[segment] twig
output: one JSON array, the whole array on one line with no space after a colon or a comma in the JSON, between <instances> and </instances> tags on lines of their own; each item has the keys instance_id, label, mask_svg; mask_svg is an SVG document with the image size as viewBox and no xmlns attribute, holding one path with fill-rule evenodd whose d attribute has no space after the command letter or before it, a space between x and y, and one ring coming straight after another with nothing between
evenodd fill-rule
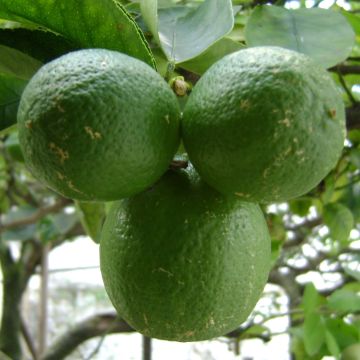
<instances>
[{"instance_id":1,"label":"twig","mask_svg":"<svg viewBox=\"0 0 360 360\"><path fill-rule=\"evenodd\" d=\"M338 64L338 65L334 67L329 69L330 71L339 72L343 75L360 74L360 66L358 65L352 65Z\"/></svg>"},{"instance_id":2,"label":"twig","mask_svg":"<svg viewBox=\"0 0 360 360\"><path fill-rule=\"evenodd\" d=\"M87 319L77 324L71 329L68 330L55 341L47 350L46 354L40 360L57 360L64 359L82 343L87 340L94 337L103 336L105 332L106 334L121 333L125 333L134 332L135 330L129 326L126 322L118 318L117 314L114 312L109 312L111 313L98 314Z\"/></svg>"},{"instance_id":3,"label":"twig","mask_svg":"<svg viewBox=\"0 0 360 360\"><path fill-rule=\"evenodd\" d=\"M35 346L35 345L30 333L24 320L21 316L20 318L21 324L21 332L25 341L26 344L34 360L38 360L37 352Z\"/></svg>"},{"instance_id":4,"label":"twig","mask_svg":"<svg viewBox=\"0 0 360 360\"><path fill-rule=\"evenodd\" d=\"M334 188L334 191L336 191L344 189L359 182L360 180L360 174L358 174L354 176L347 184L340 186Z\"/></svg>"},{"instance_id":5,"label":"twig","mask_svg":"<svg viewBox=\"0 0 360 360\"><path fill-rule=\"evenodd\" d=\"M56 213L66 205L71 203L71 201L63 198L59 200L59 201L52 205L41 208L40 208L31 215L25 218L17 220L7 223L1 225L0 232L18 227L24 226L36 223L38 221L46 215L50 214L51 213Z\"/></svg>"},{"instance_id":6,"label":"twig","mask_svg":"<svg viewBox=\"0 0 360 360\"><path fill-rule=\"evenodd\" d=\"M103 343L107 334L108 333L104 333L101 337L97 344L95 348L88 356L83 359L87 360L91 360L99 351L100 350Z\"/></svg>"},{"instance_id":7,"label":"twig","mask_svg":"<svg viewBox=\"0 0 360 360\"><path fill-rule=\"evenodd\" d=\"M307 219L301 223L290 226L285 226L285 229L288 231L294 231L298 230L302 228L306 228L311 229L317 226L322 224L322 219L321 217L317 217L312 219ZM289 243L291 243L290 240Z\"/></svg>"},{"instance_id":8,"label":"twig","mask_svg":"<svg viewBox=\"0 0 360 360\"><path fill-rule=\"evenodd\" d=\"M354 97L352 93L347 86L347 85L340 70L338 70L338 74L339 80L344 90L348 96L352 104L355 105L358 103L356 99Z\"/></svg>"},{"instance_id":9,"label":"twig","mask_svg":"<svg viewBox=\"0 0 360 360\"><path fill-rule=\"evenodd\" d=\"M268 321L269 321L276 318L293 315L296 314L301 314L305 311L304 310L299 308L297 309L293 309L289 311L281 313L269 315L269 316L265 318L261 321L257 323L252 324L254 325L262 325Z\"/></svg>"}]
</instances>

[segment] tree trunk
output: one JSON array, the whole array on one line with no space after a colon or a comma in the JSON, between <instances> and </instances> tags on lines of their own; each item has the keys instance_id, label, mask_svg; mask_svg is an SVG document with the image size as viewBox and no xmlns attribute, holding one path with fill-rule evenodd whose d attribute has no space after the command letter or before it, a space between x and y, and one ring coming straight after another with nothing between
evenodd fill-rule
<instances>
[{"instance_id":1,"label":"tree trunk","mask_svg":"<svg viewBox=\"0 0 360 360\"><path fill-rule=\"evenodd\" d=\"M45 351L47 344L47 338L48 328L47 324L48 318L48 292L49 270L48 258L50 247L47 243L42 249L41 273L40 304L39 329L39 345L38 356L41 357Z\"/></svg>"},{"instance_id":2,"label":"tree trunk","mask_svg":"<svg viewBox=\"0 0 360 360\"><path fill-rule=\"evenodd\" d=\"M152 356L152 342L151 344L152 339L148 337L144 336L142 336L143 344L143 355L142 360L151 360Z\"/></svg>"},{"instance_id":3,"label":"tree trunk","mask_svg":"<svg viewBox=\"0 0 360 360\"><path fill-rule=\"evenodd\" d=\"M82 343L92 338L100 336L104 336L115 333L127 333L134 332L134 329L129 326L126 322L118 318L116 312L110 312L112 313L98 314L93 316L83 321L67 331L55 341L53 345L48 348L46 352L41 358L41 360L63 360Z\"/></svg>"},{"instance_id":4,"label":"tree trunk","mask_svg":"<svg viewBox=\"0 0 360 360\"><path fill-rule=\"evenodd\" d=\"M22 273L21 268L17 263L13 262L9 249L2 249L1 254L1 265L3 276L3 311L1 320L0 337L0 350L9 357L14 360L20 360L21 356L21 347L20 340L21 328L20 307L22 292L21 286L22 282Z\"/></svg>"}]
</instances>

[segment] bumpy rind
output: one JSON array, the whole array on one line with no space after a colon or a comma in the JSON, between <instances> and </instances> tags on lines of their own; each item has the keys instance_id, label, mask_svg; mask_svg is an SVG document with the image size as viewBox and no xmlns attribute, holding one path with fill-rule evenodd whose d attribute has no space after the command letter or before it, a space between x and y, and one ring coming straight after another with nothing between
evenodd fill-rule
<instances>
[{"instance_id":1,"label":"bumpy rind","mask_svg":"<svg viewBox=\"0 0 360 360\"><path fill-rule=\"evenodd\" d=\"M343 101L334 83L326 71L321 68L305 55L289 50L276 47L257 47L239 51L224 58L212 66L194 87L185 109L182 124L182 134L185 147L193 164L200 174L211 186L224 193L237 195L246 200L261 202L285 201L303 194L315 187L335 165L341 153L345 137L345 113Z\"/></svg>"},{"instance_id":2,"label":"bumpy rind","mask_svg":"<svg viewBox=\"0 0 360 360\"><path fill-rule=\"evenodd\" d=\"M119 315L138 331L150 337L183 342L205 340L223 335L237 327L246 320L259 298L267 280L270 267L270 238L265 220L258 205L222 195L200 180L196 175L183 171L169 171L152 189L125 200L114 203L104 225L100 246L100 256L101 270L106 290Z\"/></svg>"},{"instance_id":3,"label":"bumpy rind","mask_svg":"<svg viewBox=\"0 0 360 360\"><path fill-rule=\"evenodd\" d=\"M116 200L140 192L153 184L166 170L178 146L179 140L179 110L176 97L163 79L151 67L140 61L118 52L100 49L87 49L67 54L45 65L36 73L27 86L21 99L18 115L19 137L25 160L34 175L45 184L66 197L83 200Z\"/></svg>"}]
</instances>

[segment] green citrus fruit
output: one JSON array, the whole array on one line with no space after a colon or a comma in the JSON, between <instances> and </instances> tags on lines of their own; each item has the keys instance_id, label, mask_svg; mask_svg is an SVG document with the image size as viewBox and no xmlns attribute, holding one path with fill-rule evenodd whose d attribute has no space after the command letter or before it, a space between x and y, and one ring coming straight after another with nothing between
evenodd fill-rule
<instances>
[{"instance_id":1,"label":"green citrus fruit","mask_svg":"<svg viewBox=\"0 0 360 360\"><path fill-rule=\"evenodd\" d=\"M267 280L270 264L270 239L266 223L258 205L222 195L200 180L195 172L168 171L154 187L129 199L114 203L105 222L100 243L100 258L101 270L106 290L119 315L138 331L147 336L174 341L199 341L223 335L237 327L246 320L256 303Z\"/></svg>"},{"instance_id":2,"label":"green citrus fruit","mask_svg":"<svg viewBox=\"0 0 360 360\"><path fill-rule=\"evenodd\" d=\"M18 116L20 142L26 162L36 177L53 189L67 197L83 200L113 200L128 196L143 190L156 181L166 170L177 148L179 141L179 111L176 97L163 79L149 66L138 60L117 52L100 49L88 49L67 54L43 66L30 81L25 90L21 99Z\"/></svg>"},{"instance_id":3,"label":"green citrus fruit","mask_svg":"<svg viewBox=\"0 0 360 360\"><path fill-rule=\"evenodd\" d=\"M182 126L183 140L190 159L204 180L221 192L235 194L247 200L262 202L284 201L306 193L319 183L335 165L343 147L345 135L345 115L343 102L334 83L326 71L317 65L305 55L286 49L275 47L257 47L243 50L227 56L212 66L194 87L184 111Z\"/></svg>"},{"instance_id":4,"label":"green citrus fruit","mask_svg":"<svg viewBox=\"0 0 360 360\"><path fill-rule=\"evenodd\" d=\"M344 360L360 360L360 343L355 343L344 349L344 351L342 352L341 359Z\"/></svg>"}]
</instances>

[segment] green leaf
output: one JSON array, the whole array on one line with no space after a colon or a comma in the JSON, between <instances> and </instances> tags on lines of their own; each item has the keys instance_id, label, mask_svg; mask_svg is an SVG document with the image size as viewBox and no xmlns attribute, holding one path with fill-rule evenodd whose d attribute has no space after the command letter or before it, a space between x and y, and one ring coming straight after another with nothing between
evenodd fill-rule
<instances>
[{"instance_id":1,"label":"green leaf","mask_svg":"<svg viewBox=\"0 0 360 360\"><path fill-rule=\"evenodd\" d=\"M61 35L77 47L82 48L102 48L116 50L137 58L153 66L154 66L153 58L142 33L134 21L118 0L68 0L64 1L48 0L34 0L30 1L16 0L2 0L0 10L0 18L19 22L24 24L34 26Z\"/></svg>"},{"instance_id":2,"label":"green leaf","mask_svg":"<svg viewBox=\"0 0 360 360\"><path fill-rule=\"evenodd\" d=\"M297 215L303 217L307 215L311 206L312 206L312 202L311 198L307 198L303 197L305 198L300 198L293 200L289 202L290 209L292 213Z\"/></svg>"},{"instance_id":3,"label":"green leaf","mask_svg":"<svg viewBox=\"0 0 360 360\"><path fill-rule=\"evenodd\" d=\"M180 6L161 9L157 9L157 1L143 0L141 6L143 16L150 30L158 41L169 61L176 63L181 63L196 57L203 52L213 44L231 31L234 23L234 19L231 0L207 0L202 3L195 9L184 6Z\"/></svg>"},{"instance_id":4,"label":"green leaf","mask_svg":"<svg viewBox=\"0 0 360 360\"><path fill-rule=\"evenodd\" d=\"M339 359L340 353L340 349L337 343L336 339L332 334L331 332L327 330L325 333L325 339L326 345L331 355L332 355L337 359Z\"/></svg>"},{"instance_id":5,"label":"green leaf","mask_svg":"<svg viewBox=\"0 0 360 360\"><path fill-rule=\"evenodd\" d=\"M60 213L52 215L49 216L58 232L63 235L67 234L75 225L78 221L79 219L76 213L72 213L60 212Z\"/></svg>"},{"instance_id":6,"label":"green leaf","mask_svg":"<svg viewBox=\"0 0 360 360\"><path fill-rule=\"evenodd\" d=\"M41 242L45 244L50 242L54 240L60 235L58 230L55 226L53 222L49 217L46 217L42 219L37 223L37 235Z\"/></svg>"},{"instance_id":7,"label":"green leaf","mask_svg":"<svg viewBox=\"0 0 360 360\"><path fill-rule=\"evenodd\" d=\"M8 135L12 133L12 132L17 130L17 124L14 124L9 127L4 128L6 129L1 129L0 127L0 137L3 137Z\"/></svg>"},{"instance_id":8,"label":"green leaf","mask_svg":"<svg viewBox=\"0 0 360 360\"><path fill-rule=\"evenodd\" d=\"M350 210L345 206L339 203L333 203L325 205L323 213L324 222L328 227L330 232L330 236L335 240L339 240L341 242L347 242L349 237L350 232L354 225L354 219L352 214Z\"/></svg>"},{"instance_id":9,"label":"green leaf","mask_svg":"<svg viewBox=\"0 0 360 360\"><path fill-rule=\"evenodd\" d=\"M209 67L222 58L226 55L241 50L245 46L241 44L225 37L221 39L208 48L205 52L191 60L181 63L180 67L200 75L204 74L208 69Z\"/></svg>"},{"instance_id":10,"label":"green leaf","mask_svg":"<svg viewBox=\"0 0 360 360\"><path fill-rule=\"evenodd\" d=\"M10 48L6 46L0 45L0 73L4 75L15 77L22 80L29 80L37 70L41 67L42 63L23 53L17 50Z\"/></svg>"},{"instance_id":11,"label":"green leaf","mask_svg":"<svg viewBox=\"0 0 360 360\"><path fill-rule=\"evenodd\" d=\"M242 334L240 338L243 339L254 338L258 337L262 335L266 335L270 334L269 328L265 326L256 324L252 326L244 332Z\"/></svg>"},{"instance_id":12,"label":"green leaf","mask_svg":"<svg viewBox=\"0 0 360 360\"><path fill-rule=\"evenodd\" d=\"M354 43L355 37L354 31L344 16L337 12L318 8L289 10L281 7L273 6L260 6L255 9L247 23L245 31L248 46L257 46L270 45L283 47L303 53L311 57L322 66L325 68L329 68L346 59L351 52Z\"/></svg>"},{"instance_id":13,"label":"green leaf","mask_svg":"<svg viewBox=\"0 0 360 360\"><path fill-rule=\"evenodd\" d=\"M341 359L344 360L360 360L360 343L359 341L357 342L352 344L345 349L343 350Z\"/></svg>"},{"instance_id":14,"label":"green leaf","mask_svg":"<svg viewBox=\"0 0 360 360\"><path fill-rule=\"evenodd\" d=\"M19 142L18 136L18 132L12 132L6 139L4 143L4 146L7 152L10 156L12 160L24 163L24 159L22 151Z\"/></svg>"},{"instance_id":15,"label":"green leaf","mask_svg":"<svg viewBox=\"0 0 360 360\"><path fill-rule=\"evenodd\" d=\"M96 243L100 243L100 235L102 227L105 217L106 213L105 204L103 203L88 202L84 202L76 201L76 208L80 218L82 224L84 229L89 237Z\"/></svg>"},{"instance_id":16,"label":"green leaf","mask_svg":"<svg viewBox=\"0 0 360 360\"><path fill-rule=\"evenodd\" d=\"M315 312L319 306L323 301L323 298L321 297L312 282L305 285L304 294L302 300L302 306L304 310L304 313L307 314Z\"/></svg>"},{"instance_id":17,"label":"green leaf","mask_svg":"<svg viewBox=\"0 0 360 360\"><path fill-rule=\"evenodd\" d=\"M325 327L324 322L321 316L317 313L311 312L313 313L309 313L305 316L304 325L304 341L305 349L308 355L313 356L319 351L325 340Z\"/></svg>"},{"instance_id":18,"label":"green leaf","mask_svg":"<svg viewBox=\"0 0 360 360\"><path fill-rule=\"evenodd\" d=\"M336 341L340 348L345 348L358 340L358 332L355 326L351 324L346 323L343 319L339 318L326 318L326 326L327 330L331 332L336 339Z\"/></svg>"},{"instance_id":19,"label":"green leaf","mask_svg":"<svg viewBox=\"0 0 360 360\"><path fill-rule=\"evenodd\" d=\"M27 225L27 226L11 229L4 232L3 231L2 238L6 241L25 241L34 238L34 236L36 232L36 225Z\"/></svg>"},{"instance_id":20,"label":"green leaf","mask_svg":"<svg viewBox=\"0 0 360 360\"><path fill-rule=\"evenodd\" d=\"M347 11L342 11L341 13L345 16L355 32L356 36L356 42L351 55L354 56L359 56L360 54L360 17L356 14L351 13Z\"/></svg>"},{"instance_id":21,"label":"green leaf","mask_svg":"<svg viewBox=\"0 0 360 360\"><path fill-rule=\"evenodd\" d=\"M360 148L354 148L356 149L352 149L350 153L350 160L352 164L353 164L358 168L360 168Z\"/></svg>"},{"instance_id":22,"label":"green leaf","mask_svg":"<svg viewBox=\"0 0 360 360\"><path fill-rule=\"evenodd\" d=\"M328 299L328 306L332 309L344 313L348 313L358 311L360 311L360 295L354 292L347 290L343 289L339 289L332 294Z\"/></svg>"},{"instance_id":23,"label":"green leaf","mask_svg":"<svg viewBox=\"0 0 360 360\"><path fill-rule=\"evenodd\" d=\"M160 42L158 30L158 1L156 0L140 0L140 7L142 16L151 33L152 33L157 43L160 44Z\"/></svg>"},{"instance_id":24,"label":"green leaf","mask_svg":"<svg viewBox=\"0 0 360 360\"><path fill-rule=\"evenodd\" d=\"M0 351L0 359L3 360L11 360L10 357L7 356L7 355Z\"/></svg>"},{"instance_id":25,"label":"green leaf","mask_svg":"<svg viewBox=\"0 0 360 360\"><path fill-rule=\"evenodd\" d=\"M336 183L335 174L332 172L328 174L328 175L322 182L321 187L323 188L320 196L321 200L324 204L330 203L332 199L335 191L335 187Z\"/></svg>"},{"instance_id":26,"label":"green leaf","mask_svg":"<svg viewBox=\"0 0 360 360\"><path fill-rule=\"evenodd\" d=\"M6 129L16 123L16 119L19 102L21 95L27 83L27 81L19 79L13 77L0 74L0 131Z\"/></svg>"},{"instance_id":27,"label":"green leaf","mask_svg":"<svg viewBox=\"0 0 360 360\"><path fill-rule=\"evenodd\" d=\"M0 44L0 131L12 125L16 122L17 109L20 97L28 81L37 69L41 66L40 62L19 51Z\"/></svg>"},{"instance_id":28,"label":"green leaf","mask_svg":"<svg viewBox=\"0 0 360 360\"><path fill-rule=\"evenodd\" d=\"M61 36L48 31L49 32L38 30L23 28L19 28L15 29L0 29L0 43L7 46L18 50L44 63L54 59L66 53L79 49L79 46L76 46Z\"/></svg>"}]
</instances>

